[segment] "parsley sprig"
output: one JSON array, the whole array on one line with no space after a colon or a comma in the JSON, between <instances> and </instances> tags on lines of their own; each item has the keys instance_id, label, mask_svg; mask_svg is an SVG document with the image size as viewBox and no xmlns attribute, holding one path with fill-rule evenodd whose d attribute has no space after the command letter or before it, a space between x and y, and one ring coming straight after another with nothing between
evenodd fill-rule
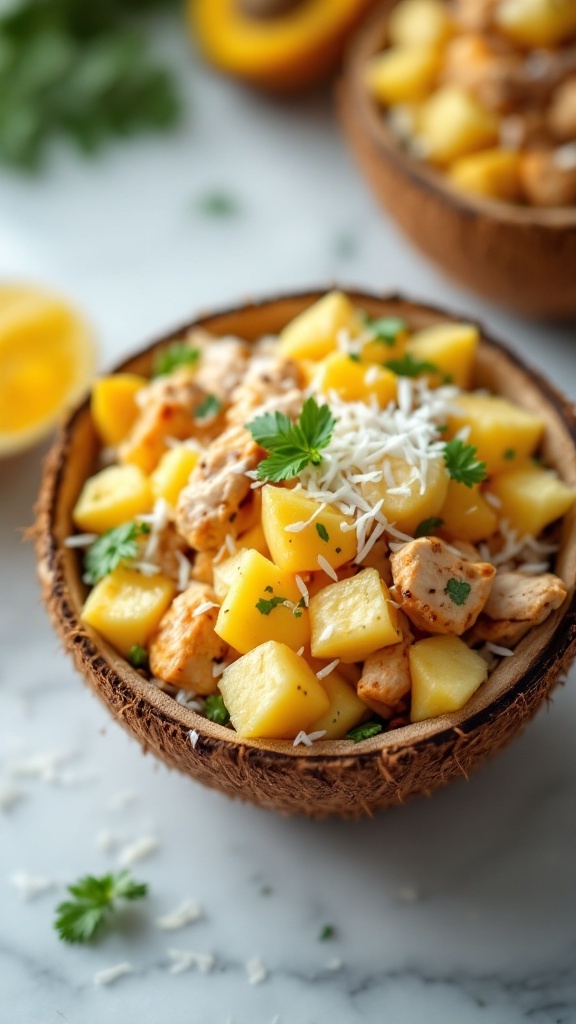
<instances>
[{"instance_id":1,"label":"parsley sprig","mask_svg":"<svg viewBox=\"0 0 576 1024\"><path fill-rule=\"evenodd\" d=\"M109 530L102 534L87 550L84 557L84 582L93 585L110 573L122 562L134 560L138 555L138 537L150 533L150 527L147 523L129 522Z\"/></svg>"},{"instance_id":2,"label":"parsley sprig","mask_svg":"<svg viewBox=\"0 0 576 1024\"><path fill-rule=\"evenodd\" d=\"M283 412L264 413L246 425L255 441L270 454L258 466L258 478L277 482L295 477L309 464L318 465L322 462L321 450L329 444L336 421L327 405L319 405L313 397L309 397L304 404L297 423L293 423Z\"/></svg>"},{"instance_id":3,"label":"parsley sprig","mask_svg":"<svg viewBox=\"0 0 576 1024\"><path fill-rule=\"evenodd\" d=\"M90 940L99 929L108 914L116 909L117 899L132 901L146 896L148 889L147 884L134 881L129 871L124 870L116 874L107 874L99 877L93 876L84 876L74 884L67 887L73 899L64 901L57 906L56 913L55 927L63 941L70 943L82 943Z\"/></svg>"},{"instance_id":4,"label":"parsley sprig","mask_svg":"<svg viewBox=\"0 0 576 1024\"><path fill-rule=\"evenodd\" d=\"M361 316L363 325L373 336L375 340L392 347L395 345L399 335L405 331L407 326L405 321L401 318L393 317L373 318L364 313Z\"/></svg>"},{"instance_id":5,"label":"parsley sprig","mask_svg":"<svg viewBox=\"0 0 576 1024\"><path fill-rule=\"evenodd\" d=\"M477 450L472 444L468 444L458 439L452 439L445 444L443 455L447 469L451 478L470 488L475 484L482 482L487 477L487 470L486 463L478 460L477 455Z\"/></svg>"},{"instance_id":6,"label":"parsley sprig","mask_svg":"<svg viewBox=\"0 0 576 1024\"><path fill-rule=\"evenodd\" d=\"M399 376L414 378L425 373L436 374L441 372L437 365L429 361L417 359L411 353L407 353L400 358L387 360L384 365Z\"/></svg>"},{"instance_id":7,"label":"parsley sprig","mask_svg":"<svg viewBox=\"0 0 576 1024\"><path fill-rule=\"evenodd\" d=\"M182 367L195 365L199 359L201 354L199 349L190 345L184 340L176 340L161 349L155 354L153 362L153 377L166 375Z\"/></svg>"},{"instance_id":8,"label":"parsley sprig","mask_svg":"<svg viewBox=\"0 0 576 1024\"><path fill-rule=\"evenodd\" d=\"M449 596L451 601L458 606L465 604L471 591L471 585L464 580L462 580L455 578L450 578L447 582L445 589L445 593Z\"/></svg>"},{"instance_id":9,"label":"parsley sprig","mask_svg":"<svg viewBox=\"0 0 576 1024\"><path fill-rule=\"evenodd\" d=\"M215 723L225 726L230 722L230 715L225 705L224 700L221 694L212 694L206 697L205 702L204 713L206 718Z\"/></svg>"}]
</instances>

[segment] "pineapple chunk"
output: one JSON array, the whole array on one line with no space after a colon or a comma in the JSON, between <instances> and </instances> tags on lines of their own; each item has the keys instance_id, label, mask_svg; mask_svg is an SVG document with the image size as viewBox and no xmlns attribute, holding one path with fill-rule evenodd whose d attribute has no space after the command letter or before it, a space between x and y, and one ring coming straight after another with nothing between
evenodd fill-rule
<instances>
[{"instance_id":1,"label":"pineapple chunk","mask_svg":"<svg viewBox=\"0 0 576 1024\"><path fill-rule=\"evenodd\" d=\"M388 37L391 44L395 46L437 45L444 43L451 34L453 26L446 6L443 0L402 0L391 12L388 22Z\"/></svg>"},{"instance_id":2,"label":"pineapple chunk","mask_svg":"<svg viewBox=\"0 0 576 1024\"><path fill-rule=\"evenodd\" d=\"M576 5L574 0L504 0L496 7L495 18L498 28L513 41L523 46L540 48L553 47L570 39L576 32Z\"/></svg>"},{"instance_id":3,"label":"pineapple chunk","mask_svg":"<svg viewBox=\"0 0 576 1024\"><path fill-rule=\"evenodd\" d=\"M521 157L519 152L497 148L492 149L462 157L453 164L449 172L449 179L456 189L471 194L503 201L517 201L521 195L521 178L520 173Z\"/></svg>"},{"instance_id":4,"label":"pineapple chunk","mask_svg":"<svg viewBox=\"0 0 576 1024\"><path fill-rule=\"evenodd\" d=\"M412 681L411 722L418 722L458 710L464 706L488 675L488 666L479 654L472 650L458 637L446 635L422 639L409 648L410 669Z\"/></svg>"},{"instance_id":5,"label":"pineapple chunk","mask_svg":"<svg viewBox=\"0 0 576 1024\"><path fill-rule=\"evenodd\" d=\"M91 397L91 412L98 434L105 445L116 446L126 437L139 413L135 398L136 394L149 383L147 379L136 374L124 373L108 376L97 380L93 386Z\"/></svg>"},{"instance_id":6,"label":"pineapple chunk","mask_svg":"<svg viewBox=\"0 0 576 1024\"><path fill-rule=\"evenodd\" d=\"M439 517L442 521L442 532L450 539L467 541L473 544L489 537L497 530L498 518L494 510L482 495L479 484L468 487L454 480L450 480L445 504L440 511Z\"/></svg>"},{"instance_id":7,"label":"pineapple chunk","mask_svg":"<svg viewBox=\"0 0 576 1024\"><path fill-rule=\"evenodd\" d=\"M168 608L176 592L175 583L160 573L150 577L143 576L134 569L119 567L98 582L87 598L82 611L82 620L93 628L125 657L134 645L146 646L151 635L157 629L161 619Z\"/></svg>"},{"instance_id":8,"label":"pineapple chunk","mask_svg":"<svg viewBox=\"0 0 576 1024\"><path fill-rule=\"evenodd\" d=\"M84 485L72 514L73 521L79 530L87 532L102 533L151 510L153 499L149 478L136 466L126 465L108 467L88 479Z\"/></svg>"},{"instance_id":9,"label":"pineapple chunk","mask_svg":"<svg viewBox=\"0 0 576 1024\"><path fill-rule=\"evenodd\" d=\"M221 602L225 599L238 568L239 563L245 553L242 549L235 554L214 565L213 570L213 588L217 598Z\"/></svg>"},{"instance_id":10,"label":"pineapple chunk","mask_svg":"<svg viewBox=\"0 0 576 1024\"><path fill-rule=\"evenodd\" d=\"M571 507L576 499L576 489L569 487L557 477L555 473L531 464L525 464L509 472L501 474L490 483L489 491L497 497L501 504L498 514L509 523L520 535L529 534L536 536L548 525L565 514Z\"/></svg>"},{"instance_id":11,"label":"pineapple chunk","mask_svg":"<svg viewBox=\"0 0 576 1024\"><path fill-rule=\"evenodd\" d=\"M313 722L327 711L330 703L326 692L305 660L283 643L272 640L259 645L225 669L220 680L219 687L234 727L240 736L250 738L293 739L299 731L308 729Z\"/></svg>"},{"instance_id":12,"label":"pineapple chunk","mask_svg":"<svg viewBox=\"0 0 576 1024\"><path fill-rule=\"evenodd\" d=\"M339 659L346 664L362 660L375 650L398 642L403 638L397 624L397 610L390 597L389 591L376 569L366 568L353 577L328 586L310 599L311 652L314 657L326 659Z\"/></svg>"},{"instance_id":13,"label":"pineapple chunk","mask_svg":"<svg viewBox=\"0 0 576 1024\"><path fill-rule=\"evenodd\" d=\"M291 532L287 527L308 521L320 508L319 503L302 492L287 488L265 485L262 489L262 524L266 540L274 563L284 570L295 573L318 570L320 566L318 558L323 555L334 569L355 558L357 552L357 538L352 519L343 515L333 507L327 506L306 526L298 532ZM350 528L345 532L340 528L343 523Z\"/></svg>"},{"instance_id":14,"label":"pineapple chunk","mask_svg":"<svg viewBox=\"0 0 576 1024\"><path fill-rule=\"evenodd\" d=\"M416 359L429 362L437 366L443 375L448 375L458 387L466 389L470 387L472 371L478 345L479 333L476 325L465 323L438 323L415 332L408 340L407 349Z\"/></svg>"},{"instance_id":15,"label":"pineapple chunk","mask_svg":"<svg viewBox=\"0 0 576 1024\"><path fill-rule=\"evenodd\" d=\"M361 325L355 308L346 295L338 291L333 291L323 297L292 320L281 332L279 343L280 354L286 357L301 360L320 360L336 349L338 333L344 329L348 329L353 337L361 333Z\"/></svg>"},{"instance_id":16,"label":"pineapple chunk","mask_svg":"<svg viewBox=\"0 0 576 1024\"><path fill-rule=\"evenodd\" d=\"M193 470L196 466L200 457L198 452L182 444L168 450L162 455L158 464L150 477L152 491L155 499L162 498L174 509L180 493L187 484Z\"/></svg>"},{"instance_id":17,"label":"pineapple chunk","mask_svg":"<svg viewBox=\"0 0 576 1024\"><path fill-rule=\"evenodd\" d=\"M437 90L421 107L418 118L417 139L423 150L423 154L430 162L440 165L446 165L467 154L494 145L498 139L498 119L465 90L456 85L445 85Z\"/></svg>"},{"instance_id":18,"label":"pineapple chunk","mask_svg":"<svg viewBox=\"0 0 576 1024\"><path fill-rule=\"evenodd\" d=\"M392 338L385 340L374 337L363 344L359 354L361 361L380 365L391 359L401 359L405 352L409 332L405 326L395 332ZM370 328L366 326L364 336L369 336ZM395 317L388 318L384 317L383 319L397 320ZM399 325L403 321L398 321Z\"/></svg>"},{"instance_id":19,"label":"pineapple chunk","mask_svg":"<svg viewBox=\"0 0 576 1024\"><path fill-rule=\"evenodd\" d=\"M243 654L268 641L280 639L295 651L309 642L309 614L307 608L297 607L302 597L292 574L280 569L257 551L247 549L242 551L226 596L219 612L215 627L216 633L238 651ZM287 607L282 600L290 601L293 607Z\"/></svg>"},{"instance_id":20,"label":"pineapple chunk","mask_svg":"<svg viewBox=\"0 0 576 1024\"><path fill-rule=\"evenodd\" d=\"M322 685L326 692L330 703L328 710L321 715L310 727L309 731L313 732L325 730L325 739L343 739L349 731L368 717L369 710L364 702L358 696L355 688L348 683L338 672L334 671L322 679Z\"/></svg>"},{"instance_id":21,"label":"pineapple chunk","mask_svg":"<svg viewBox=\"0 0 576 1024\"><path fill-rule=\"evenodd\" d=\"M334 390L344 401L367 401L374 397L383 408L396 399L397 389L397 376L390 370L375 363L357 362L353 360L346 354L337 352L330 355L318 365L318 369L313 382L314 388L327 395ZM380 357L385 356L380 345Z\"/></svg>"},{"instance_id":22,"label":"pineapple chunk","mask_svg":"<svg viewBox=\"0 0 576 1024\"><path fill-rule=\"evenodd\" d=\"M244 532L236 539L237 546L244 548L250 548L254 549L267 558L270 558L270 553L261 520Z\"/></svg>"},{"instance_id":23,"label":"pineapple chunk","mask_svg":"<svg viewBox=\"0 0 576 1024\"><path fill-rule=\"evenodd\" d=\"M391 493L386 477L381 482L367 482L362 485L362 492L367 501L373 506L382 500L381 513L401 531L412 535L421 522L431 517L437 516L444 504L448 488L449 476L443 459L430 460L427 467L426 484L425 490L421 494L421 484L415 468L399 458L389 456L387 460L395 487L406 487L408 491L401 493Z\"/></svg>"},{"instance_id":24,"label":"pineapple chunk","mask_svg":"<svg viewBox=\"0 0 576 1024\"><path fill-rule=\"evenodd\" d=\"M470 426L469 442L476 447L479 459L486 463L489 476L510 469L510 461L523 459L533 454L537 447L543 434L544 424L537 416L528 412L502 397L476 394L458 396L455 405L461 411L450 416L448 421L449 433L451 437L465 426Z\"/></svg>"},{"instance_id":25,"label":"pineapple chunk","mask_svg":"<svg viewBox=\"0 0 576 1024\"><path fill-rule=\"evenodd\" d=\"M430 90L439 71L441 59L439 49L434 46L411 45L391 48L371 59L366 69L366 83L369 91L380 104L389 105L408 103L423 98Z\"/></svg>"}]
</instances>

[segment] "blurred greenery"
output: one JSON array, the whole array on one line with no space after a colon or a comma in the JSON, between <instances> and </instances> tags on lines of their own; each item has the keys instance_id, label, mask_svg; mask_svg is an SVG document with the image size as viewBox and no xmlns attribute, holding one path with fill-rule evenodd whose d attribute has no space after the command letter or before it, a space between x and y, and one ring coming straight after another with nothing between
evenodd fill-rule
<instances>
[{"instance_id":1,"label":"blurred greenery","mask_svg":"<svg viewBox=\"0 0 576 1024\"><path fill-rule=\"evenodd\" d=\"M176 0L21 0L0 18L0 161L22 170L35 170L43 166L51 140L58 136L68 137L81 150L89 154L99 149L108 139L148 129L165 129L177 123L181 112L181 104L172 71L157 62L151 53L143 14L179 8Z\"/></svg>"}]
</instances>

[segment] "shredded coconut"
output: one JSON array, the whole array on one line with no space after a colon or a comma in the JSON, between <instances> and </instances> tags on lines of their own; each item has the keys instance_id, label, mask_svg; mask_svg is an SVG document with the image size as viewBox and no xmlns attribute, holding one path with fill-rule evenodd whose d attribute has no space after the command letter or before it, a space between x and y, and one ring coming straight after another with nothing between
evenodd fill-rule
<instances>
[{"instance_id":1,"label":"shredded coconut","mask_svg":"<svg viewBox=\"0 0 576 1024\"><path fill-rule=\"evenodd\" d=\"M326 502L321 502L317 508L307 520L289 524L284 527L285 532L296 533L302 532L306 528L318 517L326 506Z\"/></svg>"},{"instance_id":2,"label":"shredded coconut","mask_svg":"<svg viewBox=\"0 0 576 1024\"><path fill-rule=\"evenodd\" d=\"M116 793L112 796L108 802L108 807L112 810L116 811L123 810L128 806L137 801L137 794L132 790L124 790Z\"/></svg>"},{"instance_id":3,"label":"shredded coconut","mask_svg":"<svg viewBox=\"0 0 576 1024\"><path fill-rule=\"evenodd\" d=\"M130 565L146 577L152 577L160 572L159 566L156 563L135 560Z\"/></svg>"},{"instance_id":4,"label":"shredded coconut","mask_svg":"<svg viewBox=\"0 0 576 1024\"><path fill-rule=\"evenodd\" d=\"M0 810L5 811L10 809L24 798L25 794L23 791L11 786L5 785L0 787Z\"/></svg>"},{"instance_id":5,"label":"shredded coconut","mask_svg":"<svg viewBox=\"0 0 576 1024\"><path fill-rule=\"evenodd\" d=\"M295 574L295 581L297 586L304 601L305 608L309 606L309 592L307 587L301 576Z\"/></svg>"},{"instance_id":6,"label":"shredded coconut","mask_svg":"<svg viewBox=\"0 0 576 1024\"><path fill-rule=\"evenodd\" d=\"M576 142L570 142L557 148L554 153L554 162L559 169L570 171L576 169Z\"/></svg>"},{"instance_id":7,"label":"shredded coconut","mask_svg":"<svg viewBox=\"0 0 576 1024\"><path fill-rule=\"evenodd\" d=\"M267 978L268 974L267 970L260 957L255 956L246 962L245 966L248 976L249 983L252 985L256 985L261 983Z\"/></svg>"},{"instance_id":8,"label":"shredded coconut","mask_svg":"<svg viewBox=\"0 0 576 1024\"><path fill-rule=\"evenodd\" d=\"M76 752L68 751L66 752L53 752L39 753L10 764L10 772L13 777L24 778L35 778L48 783L60 783L62 779L62 774L59 767L76 757Z\"/></svg>"},{"instance_id":9,"label":"shredded coconut","mask_svg":"<svg viewBox=\"0 0 576 1024\"><path fill-rule=\"evenodd\" d=\"M167 931L177 930L197 921L203 917L203 909L199 903L195 900L190 898L184 901L175 909L171 912L157 919L156 924L159 929Z\"/></svg>"},{"instance_id":10,"label":"shredded coconut","mask_svg":"<svg viewBox=\"0 0 576 1024\"><path fill-rule=\"evenodd\" d=\"M334 631L334 624L328 624L324 629L318 638L318 642L324 641L328 639L333 635Z\"/></svg>"},{"instance_id":11,"label":"shredded coconut","mask_svg":"<svg viewBox=\"0 0 576 1024\"><path fill-rule=\"evenodd\" d=\"M515 652L511 649L495 644L490 641L486 641L486 647L488 651L500 657L511 657Z\"/></svg>"},{"instance_id":12,"label":"shredded coconut","mask_svg":"<svg viewBox=\"0 0 576 1024\"><path fill-rule=\"evenodd\" d=\"M326 734L326 730L318 730L308 734L302 730L297 735L293 742L294 747L301 745L308 746L308 747L312 746L315 741L322 738Z\"/></svg>"},{"instance_id":13,"label":"shredded coconut","mask_svg":"<svg viewBox=\"0 0 576 1024\"><path fill-rule=\"evenodd\" d=\"M317 560L319 567L329 576L336 582L338 582L338 577L334 569L324 556L318 554Z\"/></svg>"},{"instance_id":14,"label":"shredded coconut","mask_svg":"<svg viewBox=\"0 0 576 1024\"><path fill-rule=\"evenodd\" d=\"M502 505L501 499L496 495L489 492L484 492L483 496L486 502L494 508L496 509L500 509Z\"/></svg>"},{"instance_id":15,"label":"shredded coconut","mask_svg":"<svg viewBox=\"0 0 576 1024\"><path fill-rule=\"evenodd\" d=\"M190 742L193 749L195 749L199 739L199 733L195 729L191 729L189 733Z\"/></svg>"},{"instance_id":16,"label":"shredded coconut","mask_svg":"<svg viewBox=\"0 0 576 1024\"><path fill-rule=\"evenodd\" d=\"M98 832L96 836L96 843L99 849L105 854L113 852L120 845L126 842L126 835L122 833L115 833L107 829L103 829Z\"/></svg>"},{"instance_id":17,"label":"shredded coconut","mask_svg":"<svg viewBox=\"0 0 576 1024\"><path fill-rule=\"evenodd\" d=\"M195 967L202 973L206 974L212 971L216 962L215 957L211 954L193 951L174 949L168 949L168 955L174 962L170 968L170 973L176 975L189 970Z\"/></svg>"},{"instance_id":18,"label":"shredded coconut","mask_svg":"<svg viewBox=\"0 0 576 1024\"><path fill-rule=\"evenodd\" d=\"M340 659L335 659L320 670L316 674L317 678L322 679L329 675L336 668L340 661Z\"/></svg>"},{"instance_id":19,"label":"shredded coconut","mask_svg":"<svg viewBox=\"0 0 576 1024\"><path fill-rule=\"evenodd\" d=\"M343 961L339 958L334 958L324 963L324 969L331 972L336 972L342 969L343 965Z\"/></svg>"},{"instance_id":20,"label":"shredded coconut","mask_svg":"<svg viewBox=\"0 0 576 1024\"><path fill-rule=\"evenodd\" d=\"M177 586L179 591L185 591L189 585L192 566L188 558L180 551L176 550L175 554L178 564L178 575Z\"/></svg>"},{"instance_id":21,"label":"shredded coconut","mask_svg":"<svg viewBox=\"0 0 576 1024\"><path fill-rule=\"evenodd\" d=\"M98 538L98 534L90 533L84 533L70 536L64 539L64 546L71 549L91 546Z\"/></svg>"},{"instance_id":22,"label":"shredded coconut","mask_svg":"<svg viewBox=\"0 0 576 1024\"><path fill-rule=\"evenodd\" d=\"M212 670L212 674L213 678L219 678L229 666L231 664L228 662L223 662L219 664L214 664Z\"/></svg>"},{"instance_id":23,"label":"shredded coconut","mask_svg":"<svg viewBox=\"0 0 576 1024\"><path fill-rule=\"evenodd\" d=\"M157 838L150 836L146 836L137 840L123 849L119 855L118 862L121 867L128 867L139 861L146 859L158 849L159 844Z\"/></svg>"},{"instance_id":24,"label":"shredded coconut","mask_svg":"<svg viewBox=\"0 0 576 1024\"><path fill-rule=\"evenodd\" d=\"M11 884L16 888L25 899L29 900L34 899L55 887L55 882L44 877L36 876L30 874L24 870L20 870L11 875L10 880Z\"/></svg>"},{"instance_id":25,"label":"shredded coconut","mask_svg":"<svg viewBox=\"0 0 576 1024\"><path fill-rule=\"evenodd\" d=\"M298 656L302 656L304 654L305 648L304 646L301 646L296 653Z\"/></svg>"},{"instance_id":26,"label":"shredded coconut","mask_svg":"<svg viewBox=\"0 0 576 1024\"><path fill-rule=\"evenodd\" d=\"M120 978L136 972L133 965L128 962L123 962L113 966L102 970L96 973L93 978L94 985L99 986L106 986L112 984Z\"/></svg>"},{"instance_id":27,"label":"shredded coconut","mask_svg":"<svg viewBox=\"0 0 576 1024\"><path fill-rule=\"evenodd\" d=\"M220 607L218 603L210 601L206 601L199 604L196 608L193 613L193 617L197 617L203 614L213 608L218 608Z\"/></svg>"}]
</instances>

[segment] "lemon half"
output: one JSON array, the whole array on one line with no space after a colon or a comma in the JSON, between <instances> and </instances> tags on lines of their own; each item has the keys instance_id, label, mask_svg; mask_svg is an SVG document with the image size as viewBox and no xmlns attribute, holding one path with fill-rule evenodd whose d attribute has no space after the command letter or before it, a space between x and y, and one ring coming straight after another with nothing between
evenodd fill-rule
<instances>
[{"instance_id":1,"label":"lemon half","mask_svg":"<svg viewBox=\"0 0 576 1024\"><path fill-rule=\"evenodd\" d=\"M96 347L92 333L80 315L61 299L32 286L0 285L0 456L16 453L32 445L50 432L64 411L75 403L87 389L95 371L96 361Z\"/></svg>"}]
</instances>

